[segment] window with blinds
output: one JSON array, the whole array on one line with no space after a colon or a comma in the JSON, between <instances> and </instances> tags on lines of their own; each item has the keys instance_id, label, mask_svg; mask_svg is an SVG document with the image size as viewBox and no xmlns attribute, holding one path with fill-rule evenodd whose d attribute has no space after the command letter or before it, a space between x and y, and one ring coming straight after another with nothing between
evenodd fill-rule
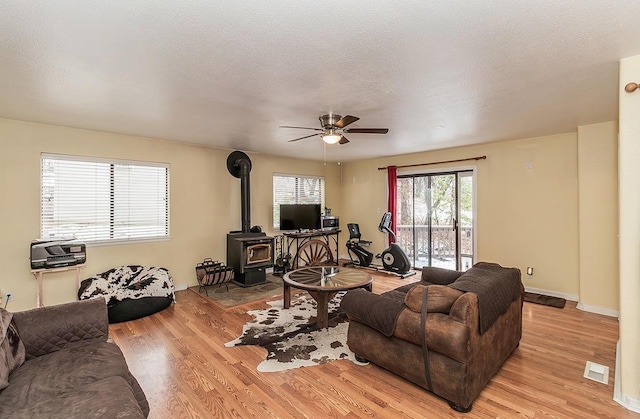
<instances>
[{"instance_id":1,"label":"window with blinds","mask_svg":"<svg viewBox=\"0 0 640 419\"><path fill-rule=\"evenodd\" d=\"M75 237L88 243L106 243L161 239L167 238L169 233L169 208L168 195L169 167L165 164L121 161L80 157L43 154L41 158L41 238Z\"/></svg>"},{"instance_id":2,"label":"window with blinds","mask_svg":"<svg viewBox=\"0 0 640 419\"><path fill-rule=\"evenodd\" d=\"M273 179L273 220L274 230L280 229L280 204L321 204L324 208L324 178L316 176L290 175L283 174L274 174Z\"/></svg>"}]
</instances>

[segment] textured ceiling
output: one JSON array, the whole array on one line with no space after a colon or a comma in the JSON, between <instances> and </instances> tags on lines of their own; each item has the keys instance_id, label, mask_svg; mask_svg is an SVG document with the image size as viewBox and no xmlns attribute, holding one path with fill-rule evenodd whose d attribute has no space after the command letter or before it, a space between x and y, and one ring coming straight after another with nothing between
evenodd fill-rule
<instances>
[{"instance_id":1,"label":"textured ceiling","mask_svg":"<svg viewBox=\"0 0 640 419\"><path fill-rule=\"evenodd\" d=\"M277 127L281 125L320 127L318 116L325 113L350 114L362 118L349 127L389 127L388 135L349 134L350 144L326 146L327 161L342 161L414 152L469 144L574 131L580 125L616 120L618 107L618 60L640 53L640 5L637 0L595 1L582 0L410 1L178 1L174 2L81 0L31 1L12 0L0 2L0 117L172 140L246 151L322 160L326 154L318 137L291 143L287 140L314 132Z\"/></svg>"}]
</instances>

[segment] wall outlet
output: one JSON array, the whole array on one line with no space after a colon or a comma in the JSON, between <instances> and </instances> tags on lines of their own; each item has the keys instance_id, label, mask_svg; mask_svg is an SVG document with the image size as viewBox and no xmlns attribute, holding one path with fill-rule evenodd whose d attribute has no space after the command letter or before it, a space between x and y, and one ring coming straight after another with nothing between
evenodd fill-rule
<instances>
[{"instance_id":1,"label":"wall outlet","mask_svg":"<svg viewBox=\"0 0 640 419\"><path fill-rule=\"evenodd\" d=\"M12 301L13 294L10 292L9 292L5 294L6 298L6 301L7 303Z\"/></svg>"}]
</instances>

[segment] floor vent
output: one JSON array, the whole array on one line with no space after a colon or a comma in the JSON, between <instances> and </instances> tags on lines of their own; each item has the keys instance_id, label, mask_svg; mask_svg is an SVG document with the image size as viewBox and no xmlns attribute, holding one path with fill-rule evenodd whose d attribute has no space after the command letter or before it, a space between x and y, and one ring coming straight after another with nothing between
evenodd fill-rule
<instances>
[{"instance_id":1,"label":"floor vent","mask_svg":"<svg viewBox=\"0 0 640 419\"><path fill-rule=\"evenodd\" d=\"M584 377L603 384L607 385L609 376L609 367L589 361L587 361L584 372Z\"/></svg>"}]
</instances>

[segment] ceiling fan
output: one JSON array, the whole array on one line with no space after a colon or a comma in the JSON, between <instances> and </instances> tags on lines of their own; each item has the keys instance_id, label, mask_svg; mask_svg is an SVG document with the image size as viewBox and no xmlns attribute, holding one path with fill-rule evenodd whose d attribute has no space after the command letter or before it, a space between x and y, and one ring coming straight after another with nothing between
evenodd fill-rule
<instances>
[{"instance_id":1,"label":"ceiling fan","mask_svg":"<svg viewBox=\"0 0 640 419\"><path fill-rule=\"evenodd\" d=\"M345 128L349 125L359 120L359 118L351 115L342 116L335 114L327 114L319 117L322 128L316 128L292 126L279 126L282 128L288 128L314 130L320 132L290 140L289 143L316 136L320 136L325 143L330 144L345 144L350 142L343 134L350 133L379 134L386 134L390 130L386 128Z\"/></svg>"}]
</instances>

